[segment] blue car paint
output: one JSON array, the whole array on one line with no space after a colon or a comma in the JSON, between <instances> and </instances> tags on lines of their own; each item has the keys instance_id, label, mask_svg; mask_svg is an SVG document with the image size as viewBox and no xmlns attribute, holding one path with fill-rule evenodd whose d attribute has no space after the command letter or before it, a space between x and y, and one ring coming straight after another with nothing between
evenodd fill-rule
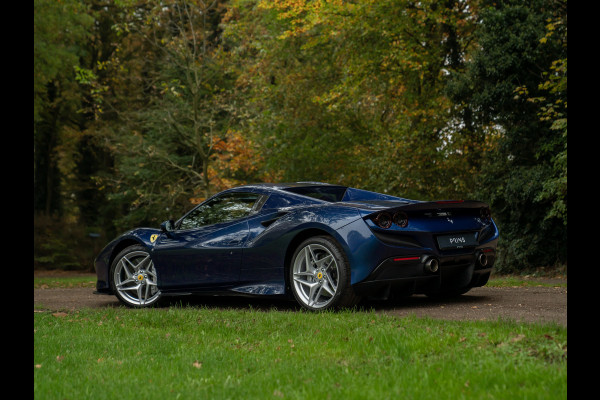
<instances>
[{"instance_id":1,"label":"blue car paint","mask_svg":"<svg viewBox=\"0 0 600 400\"><path fill-rule=\"evenodd\" d=\"M125 232L110 242L101 250L94 262L97 275L97 282L96 286L99 293L112 293L109 283L109 275L111 263L117 254L126 247L135 244L139 244L151 251L152 245L151 239L152 235L160 235L162 230L154 228L138 228Z\"/></svg>"},{"instance_id":2,"label":"blue car paint","mask_svg":"<svg viewBox=\"0 0 600 400\"><path fill-rule=\"evenodd\" d=\"M106 246L94 262L98 276L97 289L98 293L112 293L109 283L110 264L118 252L131 243L139 243L150 251L157 271L159 288L164 294L188 292L231 292L252 295L288 295L285 259L294 249L290 247L296 237L309 230L329 235L340 244L351 266L351 284L355 285L367 279L379 265L394 257L430 255L438 257L451 257L464 251L438 251L434 242L435 235L450 232L482 232L486 229L490 230L489 238L467 252L474 254L484 248L496 250L498 231L493 219L486 222L475 216L427 219L413 217L406 229L393 225L387 230L377 227L369 217L374 213L394 207L428 207L451 208L456 205L421 202L353 188L347 188L341 202L333 203L285 191L291 185L259 184L234 188L218 194L234 192L251 192L268 196L259 212L236 221L183 231L164 232L151 228L138 228L121 235ZM373 232L395 232L409 234L420 242L420 248L385 244ZM151 235L159 235L155 242L150 241ZM275 220L266 227L260 223ZM406 267L398 264L397 269Z\"/></svg>"},{"instance_id":3,"label":"blue car paint","mask_svg":"<svg viewBox=\"0 0 600 400\"><path fill-rule=\"evenodd\" d=\"M197 287L210 287L216 285L231 285L238 281L242 259L242 249L249 233L247 221L234 221L228 223L212 225L198 229L191 229L171 232L167 234L162 234L155 242L151 253L158 275L158 281L159 287L162 291L187 290Z\"/></svg>"}]
</instances>

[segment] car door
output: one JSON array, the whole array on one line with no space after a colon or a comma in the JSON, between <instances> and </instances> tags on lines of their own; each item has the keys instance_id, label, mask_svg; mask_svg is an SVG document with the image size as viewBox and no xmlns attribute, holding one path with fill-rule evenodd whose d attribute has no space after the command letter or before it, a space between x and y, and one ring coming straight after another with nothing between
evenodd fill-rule
<instances>
[{"instance_id":1,"label":"car door","mask_svg":"<svg viewBox=\"0 0 600 400\"><path fill-rule=\"evenodd\" d=\"M243 246L249 235L248 218L260 194L240 192L228 192L210 199L189 212L176 223L174 230L160 235L153 250L153 259L157 271L159 288L166 292L170 290L198 290L225 287L238 281L240 270Z\"/></svg>"}]
</instances>

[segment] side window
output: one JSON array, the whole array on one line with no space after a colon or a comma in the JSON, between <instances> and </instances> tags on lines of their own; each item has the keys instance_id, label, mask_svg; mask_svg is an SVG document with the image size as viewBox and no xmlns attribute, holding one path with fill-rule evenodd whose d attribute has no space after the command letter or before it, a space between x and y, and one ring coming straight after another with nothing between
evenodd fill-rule
<instances>
[{"instance_id":1,"label":"side window","mask_svg":"<svg viewBox=\"0 0 600 400\"><path fill-rule=\"evenodd\" d=\"M249 215L256 201L261 196L253 193L241 193L232 193L224 194L209 201L199 206L188 214L180 223L179 229L190 229L235 220Z\"/></svg>"}]
</instances>

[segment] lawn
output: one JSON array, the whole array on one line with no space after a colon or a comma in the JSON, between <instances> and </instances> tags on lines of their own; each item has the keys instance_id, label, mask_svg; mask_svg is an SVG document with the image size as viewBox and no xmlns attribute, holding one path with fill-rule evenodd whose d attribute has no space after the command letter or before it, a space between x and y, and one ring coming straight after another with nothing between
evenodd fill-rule
<instances>
[{"instance_id":1,"label":"lawn","mask_svg":"<svg viewBox=\"0 0 600 400\"><path fill-rule=\"evenodd\" d=\"M400 318L368 311L353 311L313 313L284 310L230 309L173 306L166 308L135 310L123 308L61 312L34 310L34 396L39 399L193 398L200 399L453 399L461 398L488 399L526 398L531 399L564 399L567 395L567 329L555 324L525 324L508 321L445 321L413 317Z\"/></svg>"}]
</instances>

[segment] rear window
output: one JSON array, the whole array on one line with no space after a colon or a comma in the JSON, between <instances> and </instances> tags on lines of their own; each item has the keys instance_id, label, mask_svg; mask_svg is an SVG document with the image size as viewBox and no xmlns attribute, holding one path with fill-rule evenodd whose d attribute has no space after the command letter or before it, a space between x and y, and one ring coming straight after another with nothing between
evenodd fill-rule
<instances>
[{"instance_id":1,"label":"rear window","mask_svg":"<svg viewBox=\"0 0 600 400\"><path fill-rule=\"evenodd\" d=\"M306 196L313 198L330 202L337 202L341 201L344 196L345 192L347 188L342 186L317 186L313 187L295 187L287 188L284 190L294 193Z\"/></svg>"}]
</instances>

